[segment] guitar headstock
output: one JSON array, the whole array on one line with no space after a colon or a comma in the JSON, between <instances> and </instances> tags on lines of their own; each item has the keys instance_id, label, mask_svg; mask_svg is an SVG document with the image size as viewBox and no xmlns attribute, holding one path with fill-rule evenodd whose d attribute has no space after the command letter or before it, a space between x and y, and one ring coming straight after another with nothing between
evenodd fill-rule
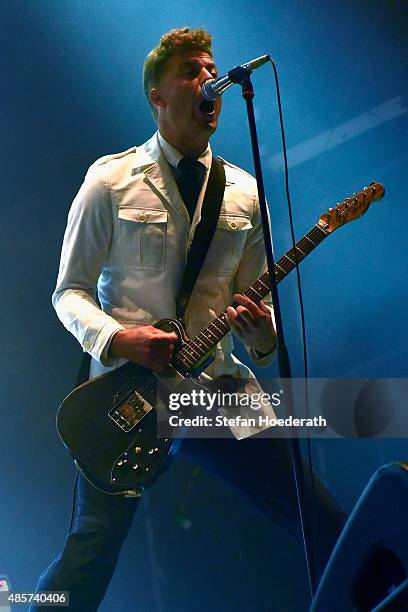
<instances>
[{"instance_id":1,"label":"guitar headstock","mask_svg":"<svg viewBox=\"0 0 408 612\"><path fill-rule=\"evenodd\" d=\"M385 195L385 187L380 183L374 182L358 193L349 198L346 198L342 203L338 203L336 207L328 209L320 218L318 224L326 233L331 233L343 225L360 217L365 213L372 202L379 200Z\"/></svg>"}]
</instances>

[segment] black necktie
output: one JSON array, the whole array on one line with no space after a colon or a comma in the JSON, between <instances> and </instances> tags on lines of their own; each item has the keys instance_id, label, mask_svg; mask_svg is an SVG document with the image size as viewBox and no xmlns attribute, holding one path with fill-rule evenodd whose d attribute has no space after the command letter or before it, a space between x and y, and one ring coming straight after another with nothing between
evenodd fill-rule
<instances>
[{"instance_id":1,"label":"black necktie","mask_svg":"<svg viewBox=\"0 0 408 612\"><path fill-rule=\"evenodd\" d=\"M189 214L190 220L192 220L204 178L205 166L200 162L185 157L180 160L178 164L178 169L180 170L181 174L177 180L177 182L180 192Z\"/></svg>"}]
</instances>

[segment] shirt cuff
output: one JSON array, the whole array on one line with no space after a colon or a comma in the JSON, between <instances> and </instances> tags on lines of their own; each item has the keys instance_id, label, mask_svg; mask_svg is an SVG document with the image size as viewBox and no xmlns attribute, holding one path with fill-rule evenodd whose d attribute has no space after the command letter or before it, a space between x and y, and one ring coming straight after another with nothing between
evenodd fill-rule
<instances>
[{"instance_id":1,"label":"shirt cuff","mask_svg":"<svg viewBox=\"0 0 408 612\"><path fill-rule=\"evenodd\" d=\"M100 362L103 366L110 367L116 366L120 359L118 358L109 358L108 355L109 348L113 337L118 331L126 329L122 325L115 321L112 321L102 327L92 347L85 341L83 345L83 350L89 352L93 358Z\"/></svg>"},{"instance_id":2,"label":"shirt cuff","mask_svg":"<svg viewBox=\"0 0 408 612\"><path fill-rule=\"evenodd\" d=\"M252 361L257 367L262 368L268 366L274 360L276 351L276 343L269 353L265 354L260 353L251 347L247 347L250 356Z\"/></svg>"}]
</instances>

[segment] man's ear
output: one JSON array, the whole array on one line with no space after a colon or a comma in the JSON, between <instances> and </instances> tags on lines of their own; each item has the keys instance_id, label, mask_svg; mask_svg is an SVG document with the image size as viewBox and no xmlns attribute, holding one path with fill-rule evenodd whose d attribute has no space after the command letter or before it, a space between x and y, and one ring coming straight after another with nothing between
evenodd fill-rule
<instances>
[{"instance_id":1,"label":"man's ear","mask_svg":"<svg viewBox=\"0 0 408 612\"><path fill-rule=\"evenodd\" d=\"M167 106L161 95L160 91L156 88L152 88L150 92L150 99L152 104L156 107L158 107L163 109Z\"/></svg>"}]
</instances>

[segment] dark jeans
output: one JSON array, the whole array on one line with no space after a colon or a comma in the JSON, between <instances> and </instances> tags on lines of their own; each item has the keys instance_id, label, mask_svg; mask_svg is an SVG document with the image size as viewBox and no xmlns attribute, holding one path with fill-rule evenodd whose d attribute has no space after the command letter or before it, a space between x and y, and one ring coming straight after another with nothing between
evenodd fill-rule
<instances>
[{"instance_id":1,"label":"dark jeans","mask_svg":"<svg viewBox=\"0 0 408 612\"><path fill-rule=\"evenodd\" d=\"M70 610L77 612L92 612L98 609L108 586L117 562L121 547L130 527L138 503L138 499L104 494L89 484L83 476L79 475L74 519L62 551L40 577L37 587L38 591L70 591ZM272 440L251 438L246 440L184 439L179 451L188 458L217 474L238 489L273 520L282 524L301 542L301 536L295 490L291 473L291 463L287 441L278 439ZM320 576L345 521L345 515L317 476L314 482L316 498L316 523L318 532L317 571ZM35 612L39 607L31 606L29 612Z\"/></svg>"}]
</instances>

